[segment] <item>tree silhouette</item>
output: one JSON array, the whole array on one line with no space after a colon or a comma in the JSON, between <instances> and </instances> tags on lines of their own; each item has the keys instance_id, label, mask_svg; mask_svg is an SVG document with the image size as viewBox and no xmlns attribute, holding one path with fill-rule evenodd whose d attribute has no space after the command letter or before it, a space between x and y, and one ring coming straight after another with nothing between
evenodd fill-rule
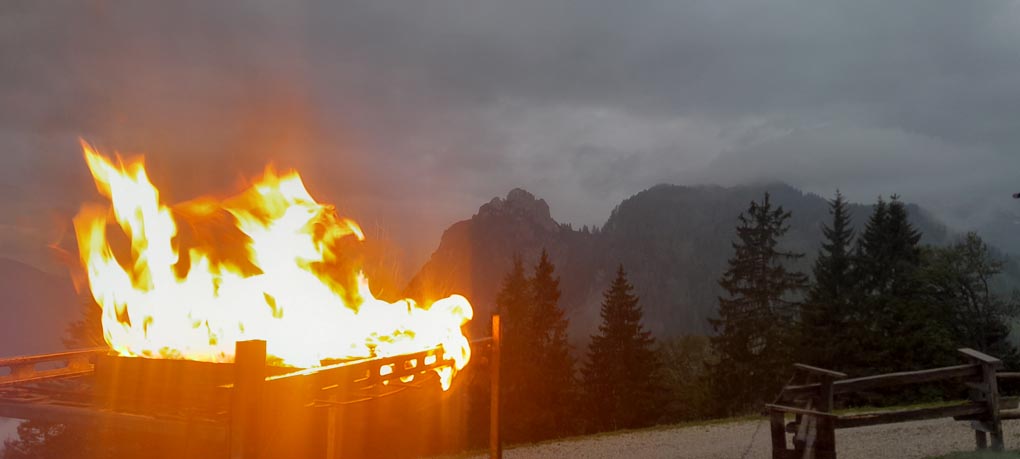
<instances>
[{"instance_id":1,"label":"tree silhouette","mask_svg":"<svg viewBox=\"0 0 1020 459\"><path fill-rule=\"evenodd\" d=\"M526 277L521 259L515 256L511 271L505 276L497 298L497 308L503 316L504 347L502 372L503 404L507 407L504 425L504 434L508 442L534 441L573 432L576 385L572 359L567 341L567 322L558 304L560 294L559 281L554 274L555 268L544 250L531 278Z\"/></svg>"},{"instance_id":2,"label":"tree silhouette","mask_svg":"<svg viewBox=\"0 0 1020 459\"><path fill-rule=\"evenodd\" d=\"M583 369L586 406L591 413L592 427L597 430L631 428L652 424L656 421L660 398L655 384L659 363L654 348L655 341L642 324L642 311L621 263L618 269L616 278L603 295L599 333L593 336L588 350L588 361Z\"/></svg>"},{"instance_id":3,"label":"tree silhouette","mask_svg":"<svg viewBox=\"0 0 1020 459\"><path fill-rule=\"evenodd\" d=\"M799 259L803 254L780 250L778 241L788 230L787 219L792 215L781 207L773 207L768 192L760 203L752 201L747 211L738 217L737 241L732 244L734 255L729 259L728 269L718 283L728 295L719 298L719 319L709 319L717 334L712 339L712 343L721 360L713 366L712 384L717 393L718 408L724 413L745 412L777 393L788 370L793 345L790 332L796 312L797 303L792 295L805 289L807 280L804 274L787 270L783 262Z\"/></svg>"},{"instance_id":4,"label":"tree silhouette","mask_svg":"<svg viewBox=\"0 0 1020 459\"><path fill-rule=\"evenodd\" d=\"M567 321L562 310L558 304L560 296L559 278L555 276L555 268L549 259L547 251L543 250L530 282L533 312L531 326L536 338L534 360L530 363L541 376L536 382L531 401L539 407L531 422L535 439L550 437L559 433L567 433L572 430L576 395L576 382L574 376L574 364L567 338Z\"/></svg>"},{"instance_id":5,"label":"tree silhouette","mask_svg":"<svg viewBox=\"0 0 1020 459\"><path fill-rule=\"evenodd\" d=\"M835 198L829 202L832 223L821 228L824 238L813 267L813 280L807 298L801 308L800 321L800 347L798 359L810 364L831 368L835 366L837 357L853 351L847 348L848 340L845 334L848 329L848 322L853 304L852 299L855 287L852 242L854 235L847 204L841 193L837 190Z\"/></svg>"}]
</instances>

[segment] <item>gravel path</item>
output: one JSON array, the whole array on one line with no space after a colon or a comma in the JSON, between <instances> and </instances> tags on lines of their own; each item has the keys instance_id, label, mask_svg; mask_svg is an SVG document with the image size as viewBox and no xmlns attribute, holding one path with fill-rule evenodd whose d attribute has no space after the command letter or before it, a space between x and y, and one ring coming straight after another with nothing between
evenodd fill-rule
<instances>
[{"instance_id":1,"label":"gravel path","mask_svg":"<svg viewBox=\"0 0 1020 459\"><path fill-rule=\"evenodd\" d=\"M559 458L698 459L769 459L771 450L769 426L766 419L754 421L599 435L507 449L504 453L505 459ZM974 449L974 435L967 423L953 421L949 418L840 430L836 432L837 454L842 459L919 459L952 452ZM1020 447L1020 421L1006 421L1004 425L1007 449ZM482 459L485 455L469 456Z\"/></svg>"}]
</instances>

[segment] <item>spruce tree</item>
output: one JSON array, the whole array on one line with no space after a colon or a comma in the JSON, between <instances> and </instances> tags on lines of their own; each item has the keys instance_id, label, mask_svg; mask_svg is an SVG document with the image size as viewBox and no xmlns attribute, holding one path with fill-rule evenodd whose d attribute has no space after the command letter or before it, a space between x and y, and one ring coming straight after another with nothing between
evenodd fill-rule
<instances>
[{"instance_id":1,"label":"spruce tree","mask_svg":"<svg viewBox=\"0 0 1020 459\"><path fill-rule=\"evenodd\" d=\"M531 439L541 439L572 432L576 389L573 363L567 338L567 320L558 304L560 296L559 278L555 276L555 268L549 259L547 252L543 249L540 259L530 280L532 308L531 332L536 336L535 348L537 352L530 364L541 375L536 381L529 403L536 405L535 415L530 421L532 432Z\"/></svg>"},{"instance_id":2,"label":"spruce tree","mask_svg":"<svg viewBox=\"0 0 1020 459\"><path fill-rule=\"evenodd\" d=\"M903 295L911 293L916 289L914 275L921 262L919 242L922 234L909 223L906 207L894 194L888 204L880 197L859 242L858 257L859 275L865 295Z\"/></svg>"},{"instance_id":3,"label":"spruce tree","mask_svg":"<svg viewBox=\"0 0 1020 459\"><path fill-rule=\"evenodd\" d=\"M536 345L537 338L532 332L533 312L530 287L521 259L518 255L514 255L511 269L504 278L496 299L497 310L501 317L502 337L501 388L503 405L516 408L505 412L503 426L504 437L509 441L524 441L530 438L530 419L534 414L535 406L529 402L538 377L537 370L532 363L537 350Z\"/></svg>"},{"instance_id":4,"label":"spruce tree","mask_svg":"<svg viewBox=\"0 0 1020 459\"><path fill-rule=\"evenodd\" d=\"M909 222L906 206L894 195L888 205L880 198L859 242L856 264L860 288L856 298L858 327L853 330L859 352L847 364L853 373L870 373L922 368L952 363L953 359L951 334L939 308L925 302L919 275L922 265L920 241L921 235Z\"/></svg>"},{"instance_id":5,"label":"spruce tree","mask_svg":"<svg viewBox=\"0 0 1020 459\"><path fill-rule=\"evenodd\" d=\"M773 207L767 192L761 203L752 201L747 211L738 217L737 241L733 243L734 254L728 263L728 269L718 283L727 294L719 299L719 318L709 320L717 334L711 341L720 359L713 369L713 386L718 392L717 402L721 411L727 414L750 411L760 403L776 394L789 370L796 303L794 294L801 292L806 286L806 275L786 269L784 263L801 258L803 254L780 250L779 240L789 228L786 222L791 214L780 207Z\"/></svg>"},{"instance_id":6,"label":"spruce tree","mask_svg":"<svg viewBox=\"0 0 1020 459\"><path fill-rule=\"evenodd\" d=\"M621 263L618 269L616 278L603 295L599 333L593 336L588 350L588 361L583 369L586 406L591 414L592 427L596 430L631 428L653 424L657 418L659 395L654 382L659 369L652 336L642 325L642 311Z\"/></svg>"},{"instance_id":7,"label":"spruce tree","mask_svg":"<svg viewBox=\"0 0 1020 459\"><path fill-rule=\"evenodd\" d=\"M829 202L829 212L832 217L832 224L823 226L822 231L824 238L813 267L814 282L811 284L807 298L802 306L800 319L801 343L797 358L803 362L828 368L838 367L837 357L853 350L847 349L843 335L847 330L854 287L852 241L854 235L847 202L837 189L835 198Z\"/></svg>"},{"instance_id":8,"label":"spruce tree","mask_svg":"<svg viewBox=\"0 0 1020 459\"><path fill-rule=\"evenodd\" d=\"M889 216L888 207L881 195L877 201L861 235L857 240L855 251L855 277L858 281L858 293L864 295L874 294L880 289L883 272L884 255L886 242L885 230Z\"/></svg>"}]
</instances>

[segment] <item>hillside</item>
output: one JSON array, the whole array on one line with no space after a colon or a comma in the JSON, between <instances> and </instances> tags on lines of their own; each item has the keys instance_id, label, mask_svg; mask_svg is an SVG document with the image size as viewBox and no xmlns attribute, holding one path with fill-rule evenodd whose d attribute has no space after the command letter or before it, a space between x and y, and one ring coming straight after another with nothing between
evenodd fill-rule
<instances>
[{"instance_id":1,"label":"hillside","mask_svg":"<svg viewBox=\"0 0 1020 459\"><path fill-rule=\"evenodd\" d=\"M3 300L0 304L0 331L0 356L6 356L58 352L63 349L61 338L67 325L73 320L77 320L80 309L78 297L69 278L44 272L26 264L8 259L0 258L0 292L3 292Z\"/></svg>"},{"instance_id":2,"label":"hillside","mask_svg":"<svg viewBox=\"0 0 1020 459\"><path fill-rule=\"evenodd\" d=\"M782 244L787 248L808 254L797 266L807 270L821 240L820 225L829 219L827 203L824 197L802 192L784 184L734 187L658 185L620 202L602 228L578 230L552 220L546 202L519 188L482 206L472 218L453 224L443 235L437 250L412 280L406 292L413 297L433 298L460 291L473 301L478 319L490 316L502 276L508 271L514 252L522 255L527 266L533 265L542 249L547 248L561 278L562 304L571 323L571 337L576 345L583 345L597 326L601 294L619 262L624 264L645 308L645 324L658 336L710 332L707 318L714 316L720 291L716 282L724 270L730 254L736 219L752 199L759 199L765 191L770 192L775 203L792 212L789 232ZM927 212L914 205L907 205L912 221L924 234L923 243L946 243L951 236L947 229ZM854 223L861 228L871 210L870 205L852 205ZM473 332L484 334L486 321L475 320Z\"/></svg>"}]
</instances>

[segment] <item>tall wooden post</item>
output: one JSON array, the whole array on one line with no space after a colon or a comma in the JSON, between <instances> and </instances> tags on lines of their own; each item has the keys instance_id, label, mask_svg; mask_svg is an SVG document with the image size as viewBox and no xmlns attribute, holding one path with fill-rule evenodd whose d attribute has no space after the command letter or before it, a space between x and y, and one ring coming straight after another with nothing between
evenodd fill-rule
<instances>
[{"instance_id":1,"label":"tall wooden post","mask_svg":"<svg viewBox=\"0 0 1020 459\"><path fill-rule=\"evenodd\" d=\"M339 455L338 441L339 429L339 409L336 403L339 400L335 389L329 397L331 404L327 410L327 434L326 459L338 459Z\"/></svg>"},{"instance_id":2,"label":"tall wooden post","mask_svg":"<svg viewBox=\"0 0 1020 459\"><path fill-rule=\"evenodd\" d=\"M816 444L816 450L822 455L828 459L835 459L836 455L835 446L835 424L832 418L825 417L817 419L818 427L818 436ZM821 384L819 410L826 413L831 413L834 408L834 398L833 377L826 375L820 376Z\"/></svg>"},{"instance_id":3,"label":"tall wooden post","mask_svg":"<svg viewBox=\"0 0 1020 459\"><path fill-rule=\"evenodd\" d=\"M490 459L502 459L502 448L500 419L501 399L500 388L501 334L500 315L492 315L492 328L493 338L492 343L490 381L491 379L490 404Z\"/></svg>"},{"instance_id":4,"label":"tall wooden post","mask_svg":"<svg viewBox=\"0 0 1020 459\"><path fill-rule=\"evenodd\" d=\"M849 375L844 373L802 364L794 364L794 368L808 374L808 381L815 380L819 382L819 391L814 402L817 410L824 413L831 413L834 409L834 381L844 379ZM811 425L813 432L811 445L804 457L817 457L821 459L836 459L835 440L835 420L827 416L813 416ZM801 439L807 439L809 432L802 429L809 425L806 415L801 422L802 432Z\"/></svg>"},{"instance_id":5,"label":"tall wooden post","mask_svg":"<svg viewBox=\"0 0 1020 459\"><path fill-rule=\"evenodd\" d=\"M987 398L991 428L990 436L991 438L991 449L995 451L1002 451L1004 448L1004 441L1001 423L999 406L1000 398L997 386L996 368L987 363L982 365L984 384L988 389Z\"/></svg>"},{"instance_id":6,"label":"tall wooden post","mask_svg":"<svg viewBox=\"0 0 1020 459\"><path fill-rule=\"evenodd\" d=\"M266 370L266 342L262 340L238 341L235 346L234 373L234 381L231 397L231 404L229 432L230 459L256 459L260 451L258 447L260 423L260 406Z\"/></svg>"},{"instance_id":7,"label":"tall wooden post","mask_svg":"<svg viewBox=\"0 0 1020 459\"><path fill-rule=\"evenodd\" d=\"M1004 443L1000 413L1000 398L997 385L997 371L1002 365L1001 360L969 348L963 348L958 351L973 362L979 364L982 370L982 382L980 386L984 396L987 407L987 426L991 439L991 449L995 451L1003 451ZM976 447L983 450L984 435L975 433Z\"/></svg>"},{"instance_id":8,"label":"tall wooden post","mask_svg":"<svg viewBox=\"0 0 1020 459\"><path fill-rule=\"evenodd\" d=\"M783 412L775 409L769 409L772 447L772 459L787 459L787 445L785 427L785 416Z\"/></svg>"}]
</instances>

